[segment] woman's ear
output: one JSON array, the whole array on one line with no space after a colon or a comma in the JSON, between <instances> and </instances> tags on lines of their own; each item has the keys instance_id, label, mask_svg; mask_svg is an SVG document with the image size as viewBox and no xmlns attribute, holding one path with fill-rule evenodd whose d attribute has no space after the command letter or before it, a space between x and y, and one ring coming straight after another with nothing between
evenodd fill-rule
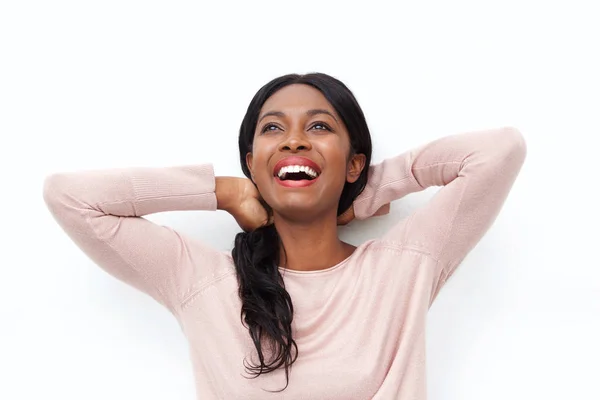
<instances>
[{"instance_id":1,"label":"woman's ear","mask_svg":"<svg viewBox=\"0 0 600 400\"><path fill-rule=\"evenodd\" d=\"M252 181L254 182L254 175L252 167L253 157L252 153L250 152L249 151L246 155L246 163L249 170L251 174Z\"/></svg>"},{"instance_id":2,"label":"woman's ear","mask_svg":"<svg viewBox=\"0 0 600 400\"><path fill-rule=\"evenodd\" d=\"M365 166L366 160L366 156L363 154L353 154L350 159L348 163L347 172L347 176L346 178L347 182L352 183L356 182L359 177Z\"/></svg>"}]
</instances>

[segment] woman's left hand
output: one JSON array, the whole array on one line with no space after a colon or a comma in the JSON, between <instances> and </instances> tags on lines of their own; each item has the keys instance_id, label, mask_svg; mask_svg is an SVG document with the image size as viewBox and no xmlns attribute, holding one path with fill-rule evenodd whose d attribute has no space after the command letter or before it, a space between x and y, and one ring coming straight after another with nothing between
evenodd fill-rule
<instances>
[{"instance_id":1,"label":"woman's left hand","mask_svg":"<svg viewBox=\"0 0 600 400\"><path fill-rule=\"evenodd\" d=\"M346 211L337 217L337 225L345 225L352 221L355 217L353 203Z\"/></svg>"}]
</instances>

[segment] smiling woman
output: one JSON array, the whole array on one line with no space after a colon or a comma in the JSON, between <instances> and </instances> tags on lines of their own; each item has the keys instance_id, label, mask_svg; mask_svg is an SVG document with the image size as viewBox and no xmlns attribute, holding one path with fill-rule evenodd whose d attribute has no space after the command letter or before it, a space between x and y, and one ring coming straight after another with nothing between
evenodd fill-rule
<instances>
[{"instance_id":1,"label":"smiling woman","mask_svg":"<svg viewBox=\"0 0 600 400\"><path fill-rule=\"evenodd\" d=\"M54 217L75 243L106 272L155 298L177 318L189 343L199 399L426 399L425 334L427 312L443 285L495 221L523 165L527 152L524 138L518 130L509 127L449 135L401 153L376 165L371 165L371 138L363 113L349 89L341 81L324 74L280 76L262 87L252 99L241 125L239 136L240 163L246 178L216 177L211 164L150 168L136 168L51 174L45 181L44 198ZM232 254L218 251L173 229L149 222L144 215L165 211L218 209L228 211L244 230L236 236ZM354 246L338 239L337 225L386 213L390 202L432 186L443 186L427 204L398 222L381 237Z\"/></svg>"},{"instance_id":2,"label":"smiling woman","mask_svg":"<svg viewBox=\"0 0 600 400\"><path fill-rule=\"evenodd\" d=\"M242 301L242 315L255 345L260 363L249 368L256 376L274 371L283 366L286 374L286 387L289 382L289 369L297 356L297 345L292 336L293 304L277 266L293 270L318 270L337 264L351 255L356 247L339 240L337 233L337 217L349 208L356 197L363 189L367 180L367 168L371 155L371 137L362 111L350 90L340 81L324 74L289 75L278 78L264 86L251 101L240 130L239 144L242 169L255 185L262 198L271 208L273 225L237 234L233 255L239 282L239 294ZM263 341L268 341L275 356L270 360L263 355Z\"/></svg>"}]
</instances>

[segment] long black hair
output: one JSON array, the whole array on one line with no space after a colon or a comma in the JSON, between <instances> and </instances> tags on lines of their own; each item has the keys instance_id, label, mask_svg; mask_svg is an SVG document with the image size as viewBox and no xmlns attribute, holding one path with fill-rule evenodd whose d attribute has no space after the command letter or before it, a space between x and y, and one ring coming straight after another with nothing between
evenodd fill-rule
<instances>
[{"instance_id":1,"label":"long black hair","mask_svg":"<svg viewBox=\"0 0 600 400\"><path fill-rule=\"evenodd\" d=\"M247 365L244 359L244 364L250 373L257 377L261 374L272 372L283 365L285 369L286 385L281 391L286 389L289 383L289 371L298 354L298 348L292 337L293 304L278 268L280 253L280 238L274 224L248 232L242 232L236 235L232 256L235 264L239 286L239 295L242 302L241 319L248 329L258 354L259 365ZM337 112L347 129L350 138L351 154L362 154L366 156L365 166L356 182L345 184L338 205L337 216L347 210L366 185L372 150L370 133L363 112L351 91L340 81L328 75L320 73L312 73L303 75L292 74L279 77L264 85L255 95L251 101L241 125L239 136L240 163L246 177L252 177L246 162L246 154L252 151L255 130L260 110L267 99L280 89L292 84L303 84L311 86L320 91ZM263 340L266 340L272 353L267 361L263 351Z\"/></svg>"}]
</instances>

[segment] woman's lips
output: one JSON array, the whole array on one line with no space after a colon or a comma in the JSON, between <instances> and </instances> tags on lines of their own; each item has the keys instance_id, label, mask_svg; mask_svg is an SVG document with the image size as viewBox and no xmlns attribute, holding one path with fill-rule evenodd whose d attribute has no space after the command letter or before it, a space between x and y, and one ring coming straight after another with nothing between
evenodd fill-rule
<instances>
[{"instance_id":1,"label":"woman's lips","mask_svg":"<svg viewBox=\"0 0 600 400\"><path fill-rule=\"evenodd\" d=\"M280 177L275 177L276 182L285 187L294 188L300 188L309 186L313 184L319 179L320 175L315 178L311 180L282 180L278 178Z\"/></svg>"},{"instance_id":2,"label":"woman's lips","mask_svg":"<svg viewBox=\"0 0 600 400\"><path fill-rule=\"evenodd\" d=\"M321 169L315 162L310 159L306 157L300 156L288 156L278 161L275 166L273 170L273 175L277 176L282 167L292 165L307 166L313 169L316 173L320 175Z\"/></svg>"}]
</instances>

